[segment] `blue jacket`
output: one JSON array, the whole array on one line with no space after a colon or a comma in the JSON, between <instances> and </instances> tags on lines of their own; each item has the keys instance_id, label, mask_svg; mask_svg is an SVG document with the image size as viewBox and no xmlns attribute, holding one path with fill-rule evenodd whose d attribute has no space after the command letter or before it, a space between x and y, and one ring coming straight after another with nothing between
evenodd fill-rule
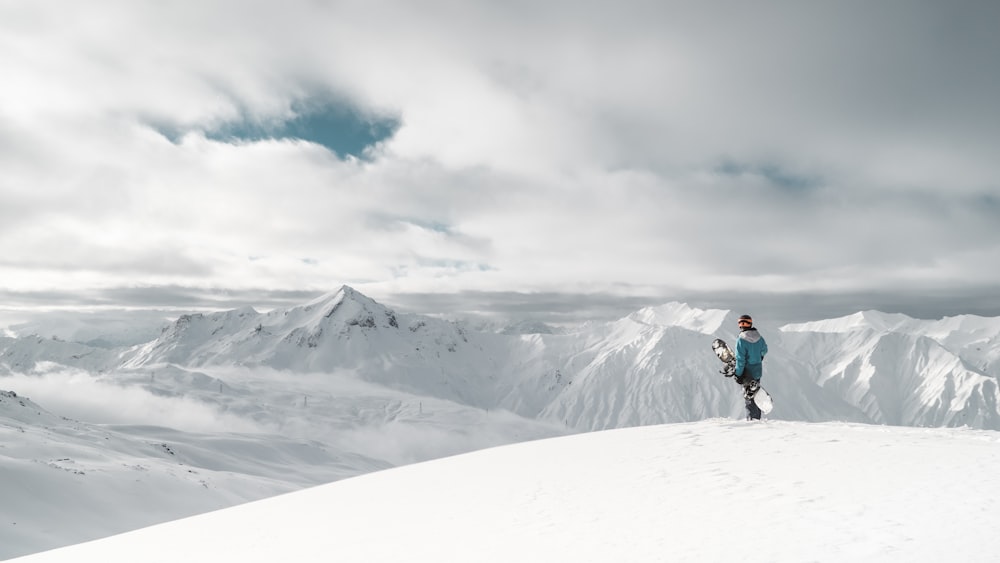
<instances>
[{"instance_id":1,"label":"blue jacket","mask_svg":"<svg viewBox=\"0 0 1000 563\"><path fill-rule=\"evenodd\" d=\"M744 374L744 370L756 380L760 380L762 376L762 362L768 350L766 342L755 328L751 328L742 331L737 339L735 351L736 360L735 375L740 376Z\"/></svg>"}]
</instances>

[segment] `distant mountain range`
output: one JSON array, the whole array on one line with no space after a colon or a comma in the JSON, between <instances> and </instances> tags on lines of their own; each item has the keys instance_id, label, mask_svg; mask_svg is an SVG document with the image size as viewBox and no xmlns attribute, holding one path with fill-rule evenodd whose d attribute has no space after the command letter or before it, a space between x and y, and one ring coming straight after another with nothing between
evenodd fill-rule
<instances>
[{"instance_id":1,"label":"distant mountain range","mask_svg":"<svg viewBox=\"0 0 1000 563\"><path fill-rule=\"evenodd\" d=\"M735 316L729 311L696 309L677 303L642 309L617 321L558 331L523 324L516 330L477 331L461 323L392 311L348 286L301 306L260 313L251 308L181 316L156 338L140 346L112 347L32 337L0 338L0 370L25 373L43 361L104 373L148 371L173 366L189 370L225 366L249 368L265 367L293 374L349 371L362 380L416 395L446 400L477 409L505 409L523 417L556 423L574 430L591 430L742 415L742 401L732 382L718 375L719 363L710 350L711 339L718 336L732 343L736 335ZM964 426L1000 430L998 379L1000 375L1000 319L964 316L928 321L868 310L843 318L761 329L772 350L765 363L764 384L776 401L772 418L809 421L839 420L909 426Z\"/></svg>"}]
</instances>

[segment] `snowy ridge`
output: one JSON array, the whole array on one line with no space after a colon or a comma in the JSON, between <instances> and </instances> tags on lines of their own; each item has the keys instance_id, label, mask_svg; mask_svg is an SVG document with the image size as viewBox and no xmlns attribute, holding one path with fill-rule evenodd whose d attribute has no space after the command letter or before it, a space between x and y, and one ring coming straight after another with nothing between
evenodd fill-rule
<instances>
[{"instance_id":1,"label":"snowy ridge","mask_svg":"<svg viewBox=\"0 0 1000 563\"><path fill-rule=\"evenodd\" d=\"M961 357L932 338L896 332L877 333L869 331L854 334L851 338L818 340L785 338L786 344L799 340L799 346L818 347L813 350L821 359L814 366L817 384L859 408L864 413L866 421L882 424L931 426L967 426L996 429L1000 427L1000 419L996 408L997 386L995 377L969 368ZM793 346L792 353L806 353Z\"/></svg>"},{"instance_id":2,"label":"snowy ridge","mask_svg":"<svg viewBox=\"0 0 1000 563\"><path fill-rule=\"evenodd\" d=\"M875 311L867 311L835 319L788 325L781 327L783 333L821 333L846 334L856 332L897 333L929 337L948 349L970 361L973 367L995 376L1000 376L996 368L1000 355L1000 318L989 318L971 315L948 317L938 320L918 320L899 314L888 314Z\"/></svg>"},{"instance_id":3,"label":"snowy ridge","mask_svg":"<svg viewBox=\"0 0 1000 563\"><path fill-rule=\"evenodd\" d=\"M782 327L784 342L795 357L813 357L811 366L820 385L834 390L847 401L860 407L868 421L884 424L931 426L969 426L981 428L1000 429L998 380L1000 376L1000 320L973 316L950 317L935 321L914 319L903 315L867 311L838 319Z\"/></svg>"},{"instance_id":4,"label":"snowy ridge","mask_svg":"<svg viewBox=\"0 0 1000 563\"><path fill-rule=\"evenodd\" d=\"M165 311L131 311L115 313L105 312L82 312L62 311L41 315L31 321L17 323L8 327L8 336L22 336L41 335L58 340L76 342L106 348L130 346L147 342L155 338L168 323Z\"/></svg>"},{"instance_id":5,"label":"snowy ridge","mask_svg":"<svg viewBox=\"0 0 1000 563\"><path fill-rule=\"evenodd\" d=\"M839 318L785 325L780 330L787 332L817 332L840 333L849 332L857 330L872 330L881 332L896 330L916 322L913 318L900 314L889 314L876 311L863 311Z\"/></svg>"},{"instance_id":6,"label":"snowy ridge","mask_svg":"<svg viewBox=\"0 0 1000 563\"><path fill-rule=\"evenodd\" d=\"M614 322L556 334L501 334L470 331L457 324L424 317L398 314L347 287L300 307L261 315L247 309L179 321L150 348L129 362L130 367L159 363L266 366L295 372L349 369L369 381L485 409L506 409L525 417L545 420L577 430L596 430L626 426L690 421L715 416L740 417L742 403L729 381L717 376L718 362L707 351L707 336L733 340L736 315L729 311L695 309L679 302L646 308ZM768 335L772 350L766 384L782 408L775 417L810 421L838 420L923 426L971 426L1000 429L995 368L1000 355L995 324L965 319L934 322L870 311L842 318L788 327ZM962 328L975 328L970 337Z\"/></svg>"},{"instance_id":7,"label":"snowy ridge","mask_svg":"<svg viewBox=\"0 0 1000 563\"><path fill-rule=\"evenodd\" d=\"M131 368L160 363L175 363L189 366L222 365L266 366L300 372L325 371L333 367L360 365L392 351L405 339L395 313L345 285L337 292L326 295L301 306L276 310L263 314L247 308L207 315L184 315L155 341L136 349L124 366ZM405 328L414 334L429 323L439 327L448 323L428 319L417 321Z\"/></svg>"},{"instance_id":8,"label":"snowy ridge","mask_svg":"<svg viewBox=\"0 0 1000 563\"><path fill-rule=\"evenodd\" d=\"M673 326L709 335L714 335L725 327L734 325L736 317L729 311L713 309L707 310L696 309L682 303L673 302L655 307L644 308L628 316L630 320L656 326Z\"/></svg>"},{"instance_id":9,"label":"snowy ridge","mask_svg":"<svg viewBox=\"0 0 1000 563\"><path fill-rule=\"evenodd\" d=\"M97 371L115 365L118 360L118 355L114 349L108 349L75 342L68 342L52 338L45 338L35 335L24 337L0 337L0 371L8 373L30 371L38 364L44 362L53 362L64 365L70 365Z\"/></svg>"},{"instance_id":10,"label":"snowy ridge","mask_svg":"<svg viewBox=\"0 0 1000 563\"><path fill-rule=\"evenodd\" d=\"M346 286L304 305L261 314L249 307L225 312L183 316L150 343L124 350L93 349L78 343L48 342L38 337L0 341L10 371L31 371L34 362L49 361L91 370L147 370L170 364L192 369L232 366L265 367L296 373L330 373L345 370L370 383L483 409L502 409L576 430L594 430L636 425L691 421L716 416L739 417L743 406L730 381L716 376L719 362L707 351L710 338L719 337L733 343L736 317L731 311L695 309L680 302L645 308L619 320L555 333L511 334L475 331L464 325L423 316L397 313ZM864 311L848 317L762 330L770 345L765 384L781 408L772 417L808 421L839 420L921 426L971 426L1000 429L997 382L1000 373L1000 320L960 316L936 321L916 320L903 315Z\"/></svg>"}]
</instances>

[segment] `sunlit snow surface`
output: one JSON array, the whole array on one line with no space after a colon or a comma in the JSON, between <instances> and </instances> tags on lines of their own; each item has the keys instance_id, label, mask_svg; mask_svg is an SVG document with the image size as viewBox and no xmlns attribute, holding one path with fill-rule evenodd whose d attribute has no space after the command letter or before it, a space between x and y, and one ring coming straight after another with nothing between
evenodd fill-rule
<instances>
[{"instance_id":1,"label":"sunlit snow surface","mask_svg":"<svg viewBox=\"0 0 1000 563\"><path fill-rule=\"evenodd\" d=\"M18 559L27 563L98 561L106 562L331 561L696 561L701 562L902 561L995 561L1000 545L995 523L1000 510L1000 432L963 429L920 429L836 423L763 422L753 423L713 419L699 422L615 430L516 444L379 472L92 542Z\"/></svg>"},{"instance_id":2,"label":"sunlit snow surface","mask_svg":"<svg viewBox=\"0 0 1000 563\"><path fill-rule=\"evenodd\" d=\"M71 323L60 334L9 334L0 340L0 560L90 540L406 464L525 441L608 429L743 418L741 388L722 376L710 343L717 337L734 342L736 317L731 311L701 310L677 302L643 309L618 320L533 333L527 325L476 331L464 323L393 311L346 286L300 306L260 313L251 308L180 317L150 342L128 344L137 334L127 322ZM788 423L867 423L874 432L896 432L898 427L967 427L972 430L939 430L929 436L970 436L977 430L1000 430L1000 318L961 316L932 321L867 311L846 317L782 327L760 327L769 344L764 384L776 403L763 428L780 429ZM817 451L815 455L835 468L869 463L853 451ZM936 461L936 445L893 471L906 484L917 467ZM748 513L734 501L721 527L729 532ZM814 486L812 471L800 471L788 491ZM809 438L802 451L816 449L811 434L828 426L803 424L799 430ZM850 474L829 473L838 487ZM87 336L88 342L68 340L74 333ZM583 470L568 463L566 475ZM43 330L53 322L25 326ZM737 472L740 457L726 466Z\"/></svg>"}]
</instances>

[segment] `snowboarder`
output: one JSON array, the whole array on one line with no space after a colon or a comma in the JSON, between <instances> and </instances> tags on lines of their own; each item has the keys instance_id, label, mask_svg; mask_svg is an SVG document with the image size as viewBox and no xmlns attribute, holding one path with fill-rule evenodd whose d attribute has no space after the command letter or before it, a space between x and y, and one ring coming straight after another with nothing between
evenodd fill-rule
<instances>
[{"instance_id":1,"label":"snowboarder","mask_svg":"<svg viewBox=\"0 0 1000 563\"><path fill-rule=\"evenodd\" d=\"M736 364L734 373L737 383L744 386L744 397L749 419L757 420L761 419L761 411L754 401L754 396L759 388L762 375L762 362L768 350L766 342L754 326L750 315L743 314L739 317L738 324L741 331L737 339L735 348Z\"/></svg>"}]
</instances>

